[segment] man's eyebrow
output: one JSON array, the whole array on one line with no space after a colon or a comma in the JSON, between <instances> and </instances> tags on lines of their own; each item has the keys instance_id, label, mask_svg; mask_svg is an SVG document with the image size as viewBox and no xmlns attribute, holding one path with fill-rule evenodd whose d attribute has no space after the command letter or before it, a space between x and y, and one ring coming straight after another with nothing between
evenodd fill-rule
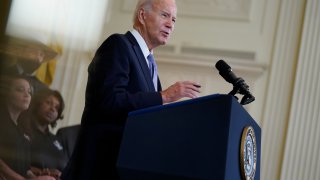
<instances>
[{"instance_id":1,"label":"man's eyebrow","mask_svg":"<svg viewBox=\"0 0 320 180\"><path fill-rule=\"evenodd\" d=\"M160 13L166 13L164 14L169 15L172 16L175 20L176 18L176 16L173 16L172 13L168 12L170 11L163 10L159 10L162 12Z\"/></svg>"},{"instance_id":2,"label":"man's eyebrow","mask_svg":"<svg viewBox=\"0 0 320 180\"><path fill-rule=\"evenodd\" d=\"M164 10L159 10L163 13L170 14L168 11Z\"/></svg>"}]
</instances>

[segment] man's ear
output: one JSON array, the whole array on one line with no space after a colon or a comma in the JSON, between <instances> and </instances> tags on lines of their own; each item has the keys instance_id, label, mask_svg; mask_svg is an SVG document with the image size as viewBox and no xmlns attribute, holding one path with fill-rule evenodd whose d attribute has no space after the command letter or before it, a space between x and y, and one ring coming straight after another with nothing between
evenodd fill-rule
<instances>
[{"instance_id":1,"label":"man's ear","mask_svg":"<svg viewBox=\"0 0 320 180\"><path fill-rule=\"evenodd\" d=\"M138 19L141 24L145 24L146 15L146 11L142 8L138 11Z\"/></svg>"}]
</instances>

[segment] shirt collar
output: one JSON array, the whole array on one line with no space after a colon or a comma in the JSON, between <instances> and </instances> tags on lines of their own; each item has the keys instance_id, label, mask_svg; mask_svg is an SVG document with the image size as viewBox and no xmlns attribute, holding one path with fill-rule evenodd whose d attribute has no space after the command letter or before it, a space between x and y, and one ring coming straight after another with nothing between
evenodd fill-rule
<instances>
[{"instance_id":1,"label":"shirt collar","mask_svg":"<svg viewBox=\"0 0 320 180\"><path fill-rule=\"evenodd\" d=\"M145 41L138 31L134 29L130 31L137 41L142 51L145 58L147 59L147 57L150 53L154 53L152 51L150 52Z\"/></svg>"}]
</instances>

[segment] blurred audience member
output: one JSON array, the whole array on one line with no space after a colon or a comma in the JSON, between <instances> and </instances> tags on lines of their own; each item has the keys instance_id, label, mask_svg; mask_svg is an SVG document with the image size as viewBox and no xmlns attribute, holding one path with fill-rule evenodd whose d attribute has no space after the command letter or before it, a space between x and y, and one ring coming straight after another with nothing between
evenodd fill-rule
<instances>
[{"instance_id":1,"label":"blurred audience member","mask_svg":"<svg viewBox=\"0 0 320 180\"><path fill-rule=\"evenodd\" d=\"M58 138L62 144L66 153L67 153L68 157L69 158L70 158L74 149L77 139L80 129L81 125L79 124L75 125L61 128L57 131L57 134L56 134Z\"/></svg>"},{"instance_id":2,"label":"blurred audience member","mask_svg":"<svg viewBox=\"0 0 320 180\"><path fill-rule=\"evenodd\" d=\"M62 169L66 166L68 159L67 155L64 151L64 149L62 145L54 134L50 132L50 127L53 128L56 126L58 120L63 118L62 113L64 109L64 103L63 99L61 95L58 91L49 89L44 89L35 93L35 94L32 100L30 108L27 115L28 123L25 127L31 139L31 160L32 172L37 175L51 175L58 178L61 174Z\"/></svg>"},{"instance_id":3,"label":"blurred audience member","mask_svg":"<svg viewBox=\"0 0 320 180\"><path fill-rule=\"evenodd\" d=\"M22 76L1 76L0 95L1 99L0 106L0 156L4 163L5 163L14 171L23 176L26 176L27 171L29 168L29 150L30 146L29 141L29 137L21 131L18 127L18 119L20 115L23 111L27 110L30 104L31 98L32 89L30 83Z\"/></svg>"},{"instance_id":4,"label":"blurred audience member","mask_svg":"<svg viewBox=\"0 0 320 180\"><path fill-rule=\"evenodd\" d=\"M20 125L18 119L22 112L28 109L31 101L32 88L30 84L27 79L23 76L15 75L17 76L1 76L0 79L0 147L0 179L9 180L7 179L18 180L24 180L27 176L29 179L28 172L30 169L30 139L28 135L23 132L19 125ZM30 179L47 180L55 180L51 177L47 176L37 177L34 176Z\"/></svg>"}]
</instances>

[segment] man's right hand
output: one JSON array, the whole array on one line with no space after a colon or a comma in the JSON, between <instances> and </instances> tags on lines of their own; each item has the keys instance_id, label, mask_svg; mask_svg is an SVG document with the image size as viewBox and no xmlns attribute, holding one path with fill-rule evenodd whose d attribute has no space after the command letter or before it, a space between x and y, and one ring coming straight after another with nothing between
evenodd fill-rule
<instances>
[{"instance_id":1,"label":"man's right hand","mask_svg":"<svg viewBox=\"0 0 320 180\"><path fill-rule=\"evenodd\" d=\"M198 97L198 93L200 93L200 91L201 85L200 85L197 83L190 81L179 81L172 85L168 88L160 92L162 96L163 104L173 102L185 97L194 98Z\"/></svg>"}]
</instances>

